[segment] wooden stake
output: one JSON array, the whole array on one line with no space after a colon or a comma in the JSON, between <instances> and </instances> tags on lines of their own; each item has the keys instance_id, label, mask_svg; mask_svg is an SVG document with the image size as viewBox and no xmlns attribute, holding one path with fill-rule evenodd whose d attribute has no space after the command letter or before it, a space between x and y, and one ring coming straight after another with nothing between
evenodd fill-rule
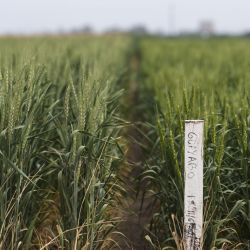
<instances>
[{"instance_id":1,"label":"wooden stake","mask_svg":"<svg viewBox=\"0 0 250 250\"><path fill-rule=\"evenodd\" d=\"M185 123L185 180L184 203L184 250L202 250L202 239L203 217L203 138L204 120L186 120Z\"/></svg>"}]
</instances>

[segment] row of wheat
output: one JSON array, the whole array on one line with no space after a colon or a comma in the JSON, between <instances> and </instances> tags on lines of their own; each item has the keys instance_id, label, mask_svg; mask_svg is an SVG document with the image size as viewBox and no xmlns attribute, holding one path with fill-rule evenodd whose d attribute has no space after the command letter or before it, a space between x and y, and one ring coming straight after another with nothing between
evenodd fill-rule
<instances>
[{"instance_id":1,"label":"row of wheat","mask_svg":"<svg viewBox=\"0 0 250 250\"><path fill-rule=\"evenodd\" d=\"M1 38L0 43L0 249L68 249L100 249L108 232L112 227L114 218L110 218L107 208L112 202L113 193L116 189L115 170L113 164L119 157L120 152L117 142L120 121L116 117L117 100L121 93L115 88L124 70L125 57L129 39L118 37L114 38L104 37L100 38L82 37L60 37L42 38Z\"/></svg>"},{"instance_id":2,"label":"row of wheat","mask_svg":"<svg viewBox=\"0 0 250 250\"><path fill-rule=\"evenodd\" d=\"M143 56L142 69L143 80L149 91L154 93L156 105L156 122L152 121L154 127L149 130L156 142L152 148L152 157L148 161L144 177L152 181L152 189L161 203L161 207L158 211L151 226L151 240L155 239L155 246L170 247L182 249L183 221L184 152L184 120L189 119L205 119L204 162L204 217L203 240L204 249L245 249L249 248L250 224L250 95L249 89L250 83L250 63L249 40L231 39L198 40L194 39L179 40L149 39L141 40L141 52ZM151 114L155 111L151 108Z\"/></svg>"}]
</instances>

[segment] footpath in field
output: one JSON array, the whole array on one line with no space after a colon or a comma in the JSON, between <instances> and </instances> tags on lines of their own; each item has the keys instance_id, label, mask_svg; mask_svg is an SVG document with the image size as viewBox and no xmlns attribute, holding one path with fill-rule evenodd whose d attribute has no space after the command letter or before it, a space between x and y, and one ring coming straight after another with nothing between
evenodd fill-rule
<instances>
[{"instance_id":1,"label":"footpath in field","mask_svg":"<svg viewBox=\"0 0 250 250\"><path fill-rule=\"evenodd\" d=\"M141 128L139 124L143 122L143 118L138 109L140 96L139 81L138 82L140 71L140 62L141 58L140 54L140 50L135 48L134 52L131 56L129 60L130 67L129 72L129 80L127 86L127 94L124 98L124 102L127 110L125 119L132 123L125 128L122 135L126 141L126 147L125 158L122 166L121 166L119 174L122 181L122 186L125 191L120 199L116 213L121 222L118 225L116 229L117 232L111 236L113 242L111 247L109 244L108 249L133 249L138 250L147 249L151 249L149 242L144 238L147 234L146 227L151 221L154 211L153 199L147 191L147 183L143 182L139 180L143 170L143 164L145 160L145 153L140 145L146 144L143 134L143 128Z\"/></svg>"}]
</instances>

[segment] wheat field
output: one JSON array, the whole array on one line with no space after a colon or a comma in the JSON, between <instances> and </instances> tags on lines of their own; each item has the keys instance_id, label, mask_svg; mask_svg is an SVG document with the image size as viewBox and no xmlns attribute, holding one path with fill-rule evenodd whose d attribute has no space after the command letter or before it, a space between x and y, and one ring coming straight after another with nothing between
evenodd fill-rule
<instances>
[{"instance_id":1,"label":"wheat field","mask_svg":"<svg viewBox=\"0 0 250 250\"><path fill-rule=\"evenodd\" d=\"M141 239L146 241L147 249L183 249L184 135L184 120L201 119L205 120L204 145L204 208L203 249L248 249L250 245L250 73L250 41L244 38L178 39L124 35L80 36L28 37L0 37L0 249L72 249L79 250L106 249L112 233L120 234L129 242L126 232L119 232L119 224L124 218L118 216L115 211L122 208L122 202L131 199L130 191L121 176L121 171L132 175L133 193L140 193L142 188L148 191L146 199L152 201L153 213L142 226L144 231ZM134 177L133 168L138 169L128 158L139 156L140 173ZM128 153L131 143L136 143L145 156ZM127 221L127 228L133 228L132 221ZM138 207L137 212L144 211L137 201ZM125 133L128 127L133 125L133 130ZM118 249L119 241L110 249ZM121 169L129 165L132 170ZM135 131L140 135L133 139Z\"/></svg>"}]
</instances>

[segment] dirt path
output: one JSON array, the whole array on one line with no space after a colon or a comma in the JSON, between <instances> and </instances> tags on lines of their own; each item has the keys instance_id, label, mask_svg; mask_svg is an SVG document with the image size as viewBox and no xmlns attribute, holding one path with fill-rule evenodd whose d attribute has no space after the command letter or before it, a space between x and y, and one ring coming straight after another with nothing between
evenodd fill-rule
<instances>
[{"instance_id":1,"label":"dirt path","mask_svg":"<svg viewBox=\"0 0 250 250\"><path fill-rule=\"evenodd\" d=\"M138 129L137 123L142 121L142 115L138 113L137 107L139 103L139 97L140 93L138 80L140 68L140 52L136 50L130 59L130 77L128 85L128 93L125 99L127 107L127 115L126 120L129 120L133 125L127 127L122 136L126 139L126 145L127 149L124 163L121 167L119 175L122 180L123 186L125 193L120 200L120 202L116 212L121 220L116 229L122 234L114 234L111 239L116 243L108 247L108 249L133 249L137 250L152 249L152 248L145 238L147 234L146 229L152 218L153 214L153 200L146 188L147 184L138 180L143 170L143 164L146 156L139 144L146 144L145 140Z\"/></svg>"}]
</instances>

